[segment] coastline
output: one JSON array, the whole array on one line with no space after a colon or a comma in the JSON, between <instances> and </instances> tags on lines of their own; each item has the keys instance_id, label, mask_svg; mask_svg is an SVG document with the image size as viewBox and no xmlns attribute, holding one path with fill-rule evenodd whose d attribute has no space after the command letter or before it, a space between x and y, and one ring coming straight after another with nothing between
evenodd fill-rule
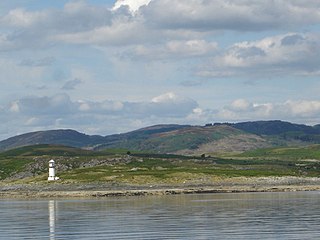
<instances>
[{"instance_id":1,"label":"coastline","mask_svg":"<svg viewBox=\"0 0 320 240\"><path fill-rule=\"evenodd\" d=\"M21 199L30 198L91 198L114 197L120 197L143 196L156 196L167 195L190 194L229 193L260 192L285 192L308 191L320 191L320 186L279 186L275 187L255 188L220 188L222 189L206 187L196 188L183 188L161 189L147 189L125 190L115 190L97 191L93 190L63 191L29 191L7 192L0 192L0 199L9 198L23 198Z\"/></svg>"},{"instance_id":2,"label":"coastline","mask_svg":"<svg viewBox=\"0 0 320 240\"><path fill-rule=\"evenodd\" d=\"M176 195L181 194L194 194L217 193L231 193L254 192L283 192L306 191L320 191L320 178L286 177L274 177L252 178L230 178L222 180L221 182L183 185L163 185L159 184L151 185L135 185L114 183L110 184L106 183L76 183L74 184L58 182L50 184L37 183L31 184L15 184L9 183L0 185L0 199L9 198L21 199L32 198L92 198L115 197L146 196Z\"/></svg>"}]
</instances>

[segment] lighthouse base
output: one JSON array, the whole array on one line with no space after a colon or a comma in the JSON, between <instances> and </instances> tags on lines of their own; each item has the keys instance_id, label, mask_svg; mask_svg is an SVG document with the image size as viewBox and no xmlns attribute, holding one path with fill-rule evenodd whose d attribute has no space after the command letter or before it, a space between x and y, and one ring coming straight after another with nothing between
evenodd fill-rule
<instances>
[{"instance_id":1,"label":"lighthouse base","mask_svg":"<svg viewBox=\"0 0 320 240\"><path fill-rule=\"evenodd\" d=\"M48 181L52 181L59 180L59 177L54 177L50 176L52 177L48 177Z\"/></svg>"}]
</instances>

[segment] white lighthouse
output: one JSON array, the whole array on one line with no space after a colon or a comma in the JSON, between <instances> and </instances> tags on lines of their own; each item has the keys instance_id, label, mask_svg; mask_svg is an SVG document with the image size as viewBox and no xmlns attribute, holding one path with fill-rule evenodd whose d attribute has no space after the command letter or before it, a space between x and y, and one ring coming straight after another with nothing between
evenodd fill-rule
<instances>
[{"instance_id":1,"label":"white lighthouse","mask_svg":"<svg viewBox=\"0 0 320 240\"><path fill-rule=\"evenodd\" d=\"M55 174L55 162L53 159L49 161L49 174L48 181L52 181L60 179L58 178L60 177L56 177Z\"/></svg>"}]
</instances>

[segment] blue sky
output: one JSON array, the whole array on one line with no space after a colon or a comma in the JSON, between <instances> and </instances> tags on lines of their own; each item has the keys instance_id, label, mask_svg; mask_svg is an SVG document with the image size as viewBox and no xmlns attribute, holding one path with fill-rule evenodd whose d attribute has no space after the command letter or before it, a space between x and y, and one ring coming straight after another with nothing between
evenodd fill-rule
<instances>
[{"instance_id":1,"label":"blue sky","mask_svg":"<svg viewBox=\"0 0 320 240\"><path fill-rule=\"evenodd\" d=\"M70 128L89 134L99 134L104 135L129 131L155 124L170 123L202 125L211 122L232 122L276 119L313 125L320 123L320 80L320 2L315 0L300 1L220 0L113 0L46 1L36 0L0 1L0 121L0 139L27 132L40 130Z\"/></svg>"}]
</instances>

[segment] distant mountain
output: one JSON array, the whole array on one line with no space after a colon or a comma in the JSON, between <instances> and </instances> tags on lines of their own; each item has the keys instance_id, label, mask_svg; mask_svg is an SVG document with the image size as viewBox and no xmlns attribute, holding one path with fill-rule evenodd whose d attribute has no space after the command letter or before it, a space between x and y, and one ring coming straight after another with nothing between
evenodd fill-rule
<instances>
[{"instance_id":1,"label":"distant mountain","mask_svg":"<svg viewBox=\"0 0 320 240\"><path fill-rule=\"evenodd\" d=\"M73 130L49 130L47 131L40 131L28 133L20 135L13 137L0 142L0 150L2 151L24 146L43 144L54 144L70 146L75 147L84 147L90 145L94 145L104 141L104 137L100 136L91 136L84 134L78 132Z\"/></svg>"},{"instance_id":2,"label":"distant mountain","mask_svg":"<svg viewBox=\"0 0 320 240\"><path fill-rule=\"evenodd\" d=\"M154 126L118 136L122 139L118 141L107 141L107 144L99 146L99 149L112 148L120 148L147 151L155 153L169 153L190 154L203 152L229 151L230 150L241 151L244 149L255 149L258 147L265 147L270 146L263 138L226 125L221 125L217 126L176 126L167 128L163 126L159 129L159 126ZM230 144L227 146L224 144Z\"/></svg>"},{"instance_id":3,"label":"distant mountain","mask_svg":"<svg viewBox=\"0 0 320 240\"><path fill-rule=\"evenodd\" d=\"M305 143L320 143L320 126L318 125L313 126L309 126L301 124L297 124L276 120L274 121L265 121L247 122L232 124L231 126L241 130L262 136L272 136L277 138L281 140L290 141L301 141Z\"/></svg>"},{"instance_id":4,"label":"distant mountain","mask_svg":"<svg viewBox=\"0 0 320 240\"><path fill-rule=\"evenodd\" d=\"M91 136L72 130L55 130L34 132L16 136L0 142L0 151L11 149L23 146L42 144L55 144L81 148L88 148L96 150L101 150L113 148L133 150L157 153L168 153L191 154L222 152L232 152L236 151L240 152L262 148L278 146L293 146L306 145L316 143L320 143L320 125L310 126L280 121L256 121L254 122L230 123L223 123L207 124L203 126L177 125L157 125L136 130L131 132L106 136Z\"/></svg>"},{"instance_id":5,"label":"distant mountain","mask_svg":"<svg viewBox=\"0 0 320 240\"><path fill-rule=\"evenodd\" d=\"M148 150L144 146L146 142L159 134L170 132L186 128L190 128L192 126L188 125L166 124L161 125L156 125L140 129L130 132L121 134L111 135L105 137L104 142L98 145L93 149L98 150L109 148L123 148L139 150ZM150 149L151 152L154 149Z\"/></svg>"},{"instance_id":6,"label":"distant mountain","mask_svg":"<svg viewBox=\"0 0 320 240\"><path fill-rule=\"evenodd\" d=\"M320 134L320 126L318 125L314 126L314 127L301 124L295 124L278 120L273 120L275 121L262 121L248 122L244 122L232 124L230 125L238 129L255 134L262 135L278 135L288 133L299 133L317 135L315 134Z\"/></svg>"}]
</instances>

